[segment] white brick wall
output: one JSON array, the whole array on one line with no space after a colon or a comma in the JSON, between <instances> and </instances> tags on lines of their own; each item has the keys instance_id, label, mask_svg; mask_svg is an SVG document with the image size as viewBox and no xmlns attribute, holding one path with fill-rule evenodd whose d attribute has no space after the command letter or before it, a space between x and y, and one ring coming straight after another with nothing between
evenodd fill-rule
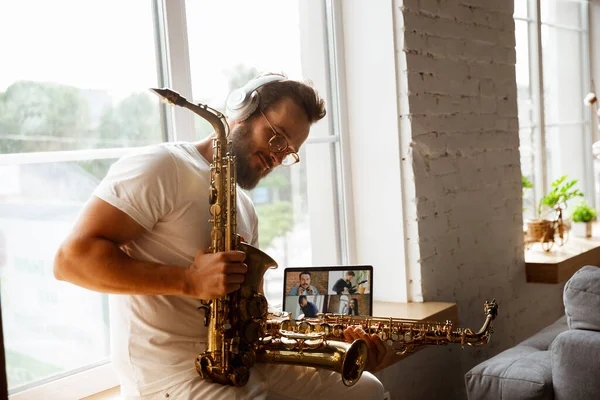
<instances>
[{"instance_id":1,"label":"white brick wall","mask_svg":"<svg viewBox=\"0 0 600 400\"><path fill-rule=\"evenodd\" d=\"M405 377L402 398L431 398L444 392L461 399L464 373L476 364L513 345L555 320L563 313L561 293L562 285L527 284L523 256L521 190L515 70L513 2L508 0L394 0L394 11L396 26L397 66L407 66L396 75L406 77L398 91L400 104L408 104L408 112L401 115L402 135L410 135L410 153L402 162L414 170L414 182L403 182L415 193L417 216L406 223L418 229L418 243L413 239L409 246L417 246L420 254L421 290L424 301L457 301L459 308L460 325L478 329L483 320L483 302L494 297L498 300L500 313L491 345L481 348L450 352L418 354L411 361L412 371L400 366ZM439 375L451 375L452 379L443 380L445 386L432 389L430 382ZM452 371L447 367L456 363L457 356L463 371ZM383 373L384 380L389 383L385 376L401 370L397 368Z\"/></svg>"}]
</instances>

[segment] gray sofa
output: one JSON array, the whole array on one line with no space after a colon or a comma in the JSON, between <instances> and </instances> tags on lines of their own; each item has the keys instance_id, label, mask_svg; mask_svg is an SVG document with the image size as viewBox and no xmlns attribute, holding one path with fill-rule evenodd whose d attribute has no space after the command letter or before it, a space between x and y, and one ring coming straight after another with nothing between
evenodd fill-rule
<instances>
[{"instance_id":1,"label":"gray sofa","mask_svg":"<svg viewBox=\"0 0 600 400\"><path fill-rule=\"evenodd\" d=\"M563 297L565 308L565 316L528 339L472 368L465 376L466 389L469 400L484 399L488 400L499 399L507 400L538 399L573 400L600 399L600 267L586 266L577 271L565 285Z\"/></svg>"}]
</instances>

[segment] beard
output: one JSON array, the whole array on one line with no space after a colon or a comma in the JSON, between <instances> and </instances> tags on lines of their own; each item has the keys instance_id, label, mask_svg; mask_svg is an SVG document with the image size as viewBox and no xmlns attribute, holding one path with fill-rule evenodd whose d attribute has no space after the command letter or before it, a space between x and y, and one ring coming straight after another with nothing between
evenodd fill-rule
<instances>
[{"instance_id":1,"label":"beard","mask_svg":"<svg viewBox=\"0 0 600 400\"><path fill-rule=\"evenodd\" d=\"M259 171L250 164L250 159L255 147L254 147L251 139L252 133L252 127L249 123L242 125L238 125L231 133L231 141L230 148L231 154L236 157L236 166L237 184L242 188L248 190L255 188L260 181L266 174Z\"/></svg>"}]
</instances>

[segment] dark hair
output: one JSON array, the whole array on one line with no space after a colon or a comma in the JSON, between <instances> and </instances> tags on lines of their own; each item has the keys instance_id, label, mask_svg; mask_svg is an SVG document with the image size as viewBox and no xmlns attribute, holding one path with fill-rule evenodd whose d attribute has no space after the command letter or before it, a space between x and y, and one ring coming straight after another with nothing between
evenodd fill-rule
<instances>
[{"instance_id":1,"label":"dark hair","mask_svg":"<svg viewBox=\"0 0 600 400\"><path fill-rule=\"evenodd\" d=\"M355 275L354 271L348 271L347 270L346 275L352 276L356 276Z\"/></svg>"},{"instance_id":2,"label":"dark hair","mask_svg":"<svg viewBox=\"0 0 600 400\"><path fill-rule=\"evenodd\" d=\"M300 279L301 279L301 275L304 275L305 274L309 276L310 277L311 277L311 273L308 271L302 271L301 273L300 271L299 278Z\"/></svg>"},{"instance_id":3,"label":"dark hair","mask_svg":"<svg viewBox=\"0 0 600 400\"><path fill-rule=\"evenodd\" d=\"M305 295L300 295L298 301L300 305L302 299L306 299L307 301L307 296Z\"/></svg>"},{"instance_id":4,"label":"dark hair","mask_svg":"<svg viewBox=\"0 0 600 400\"><path fill-rule=\"evenodd\" d=\"M260 96L259 105L255 114L261 110L265 111L283 98L288 97L304 111L310 124L318 121L326 115L325 103L309 81L302 82L294 80L287 80L272 82L256 89ZM278 74L268 73L259 75L258 77L273 75L278 75L287 78L286 74Z\"/></svg>"},{"instance_id":5,"label":"dark hair","mask_svg":"<svg viewBox=\"0 0 600 400\"><path fill-rule=\"evenodd\" d=\"M350 299L350 303L352 303L353 307L351 312L349 307L348 311L348 315L359 315L358 308L359 308L358 299L356 298L352 298Z\"/></svg>"}]
</instances>

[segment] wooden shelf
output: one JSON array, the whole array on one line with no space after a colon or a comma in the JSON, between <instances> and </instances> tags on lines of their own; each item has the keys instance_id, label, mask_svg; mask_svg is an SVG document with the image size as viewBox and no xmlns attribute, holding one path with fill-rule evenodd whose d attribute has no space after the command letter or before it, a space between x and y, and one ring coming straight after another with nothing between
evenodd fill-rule
<instances>
[{"instance_id":1,"label":"wooden shelf","mask_svg":"<svg viewBox=\"0 0 600 400\"><path fill-rule=\"evenodd\" d=\"M574 237L571 232L567 242L561 248L555 243L550 252L545 252L538 243L533 244L530 249L525 251L525 258L527 282L538 283L546 283L555 284L567 281L577 270L586 265L600 266L600 226L594 226L594 236L591 238L582 238Z\"/></svg>"}]
</instances>

